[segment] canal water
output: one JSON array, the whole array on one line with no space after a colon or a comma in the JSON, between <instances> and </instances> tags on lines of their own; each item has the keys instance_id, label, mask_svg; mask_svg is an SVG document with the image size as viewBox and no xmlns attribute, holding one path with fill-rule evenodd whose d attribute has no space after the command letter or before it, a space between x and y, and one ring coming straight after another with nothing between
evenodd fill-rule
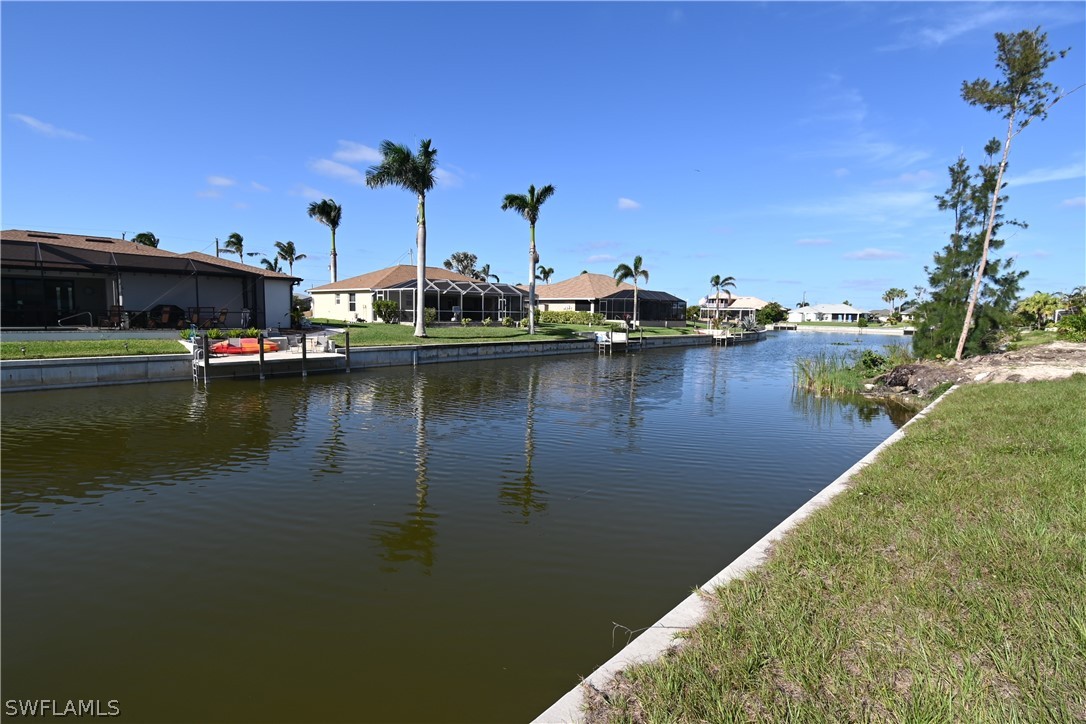
<instances>
[{"instance_id":1,"label":"canal water","mask_svg":"<svg viewBox=\"0 0 1086 724\"><path fill-rule=\"evenodd\" d=\"M207 391L180 383L4 395L2 441L3 699L113 699L129 721L528 721L626 643L626 630L647 627L904 423L909 415L871 403L823 400L792 391L792 362L798 356L885 346L892 338L829 334L779 333L753 345L453 364L272 381L212 382Z\"/></svg>"}]
</instances>

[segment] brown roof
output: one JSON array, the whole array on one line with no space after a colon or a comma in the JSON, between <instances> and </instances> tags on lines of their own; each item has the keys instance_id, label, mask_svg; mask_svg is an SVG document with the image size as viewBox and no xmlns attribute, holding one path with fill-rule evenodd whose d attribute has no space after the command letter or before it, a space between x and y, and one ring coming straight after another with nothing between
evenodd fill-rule
<instances>
[{"instance_id":1,"label":"brown roof","mask_svg":"<svg viewBox=\"0 0 1086 724\"><path fill-rule=\"evenodd\" d=\"M345 291L384 289L416 279L417 267L413 265L396 265L387 268L371 272L312 288L307 291L314 292ZM441 268L425 267L425 277L430 280L443 279L459 281L477 281L465 275Z\"/></svg>"},{"instance_id":2,"label":"brown roof","mask_svg":"<svg viewBox=\"0 0 1086 724\"><path fill-rule=\"evenodd\" d=\"M536 299L600 299L621 290L633 290L633 285L625 282L616 285L614 277L601 274L583 273L572 278L551 284L536 282ZM519 288L527 290L527 285L518 285Z\"/></svg>"},{"instance_id":3,"label":"brown roof","mask_svg":"<svg viewBox=\"0 0 1086 724\"><path fill-rule=\"evenodd\" d=\"M160 260L156 268L165 268L161 265L175 259L174 268L183 258L226 270L243 272L271 278L296 279L300 278L220 258L200 252L190 252L182 254L121 239L27 230L3 230L0 234L0 241L42 245L93 253L80 255L73 252L69 261L76 264L79 260L92 261L100 265L115 257L103 255L118 255L144 257L149 259L136 262L131 261L121 265L136 268L146 265L156 266L149 258ZM206 272L208 267L201 267Z\"/></svg>"},{"instance_id":4,"label":"brown roof","mask_svg":"<svg viewBox=\"0 0 1086 724\"><path fill-rule=\"evenodd\" d=\"M262 267L248 265L201 252L188 252L178 255L183 257L192 259L210 264L221 266L230 269L254 274L258 274L268 278L289 279L295 279L300 281L301 277L293 277L286 273L272 271Z\"/></svg>"},{"instance_id":5,"label":"brown roof","mask_svg":"<svg viewBox=\"0 0 1086 724\"><path fill-rule=\"evenodd\" d=\"M152 256L162 256L175 257L175 253L126 240L104 237L82 235L60 234L49 232L22 230L3 230L0 234L0 241L15 241L46 244L56 246L104 252Z\"/></svg>"}]
</instances>

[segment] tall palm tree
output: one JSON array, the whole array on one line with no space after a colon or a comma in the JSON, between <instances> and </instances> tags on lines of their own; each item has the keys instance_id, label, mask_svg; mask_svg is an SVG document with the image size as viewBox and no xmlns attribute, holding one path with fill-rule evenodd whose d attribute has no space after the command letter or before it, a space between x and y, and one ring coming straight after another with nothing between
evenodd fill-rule
<instances>
[{"instance_id":1,"label":"tall palm tree","mask_svg":"<svg viewBox=\"0 0 1086 724\"><path fill-rule=\"evenodd\" d=\"M239 258L244 262L244 251L243 247L244 243L244 239L242 235L236 232L234 232L229 235L224 244L224 250L230 253L238 254Z\"/></svg>"},{"instance_id":2,"label":"tall palm tree","mask_svg":"<svg viewBox=\"0 0 1086 724\"><path fill-rule=\"evenodd\" d=\"M541 266L538 270L537 279L545 283L549 284L549 279L554 273L554 269L549 267Z\"/></svg>"},{"instance_id":3,"label":"tall palm tree","mask_svg":"<svg viewBox=\"0 0 1086 724\"><path fill-rule=\"evenodd\" d=\"M634 287L634 303L633 322L636 327L638 320L638 278L643 278L647 283L649 280L649 273L646 269L642 268L642 257L638 255L634 257L633 266L622 263L618 265L613 272L617 286L630 279Z\"/></svg>"},{"instance_id":4,"label":"tall palm tree","mask_svg":"<svg viewBox=\"0 0 1086 724\"><path fill-rule=\"evenodd\" d=\"M307 212L310 217L327 226L331 229L332 237L330 260L331 282L337 282L337 257L335 240L337 227L341 224L342 206L338 205L331 199L324 199L319 202L312 202L309 206Z\"/></svg>"},{"instance_id":5,"label":"tall palm tree","mask_svg":"<svg viewBox=\"0 0 1086 724\"><path fill-rule=\"evenodd\" d=\"M542 204L555 193L554 185L546 185L537 191L534 185L530 185L527 194L507 194L501 206L502 210L514 210L529 222L530 226L529 307L529 334L535 334L535 298L536 268L539 258L536 250L535 233L535 228Z\"/></svg>"},{"instance_id":6,"label":"tall palm tree","mask_svg":"<svg viewBox=\"0 0 1086 724\"><path fill-rule=\"evenodd\" d=\"M293 276L293 264L298 261L307 258L306 254L298 254L293 241L281 242L276 240L275 245L277 252L276 259L281 259L288 263L289 271L290 275Z\"/></svg>"},{"instance_id":7,"label":"tall palm tree","mask_svg":"<svg viewBox=\"0 0 1086 724\"><path fill-rule=\"evenodd\" d=\"M711 287L715 293L714 297L716 312L715 318L719 324L720 314L720 304L719 299L722 291L730 299L732 295L728 288L735 289L735 279L731 276L722 277L719 275L715 275L709 280Z\"/></svg>"},{"instance_id":8,"label":"tall palm tree","mask_svg":"<svg viewBox=\"0 0 1086 724\"><path fill-rule=\"evenodd\" d=\"M386 140L382 141L380 148L383 158L380 164L370 167L366 172L366 182L370 189L396 185L417 195L417 240L418 254L416 279L417 283L415 310L415 337L426 337L424 322L425 287L426 222L425 213L425 195L434 187L437 150L432 148L430 139L421 140L417 155L405 146Z\"/></svg>"},{"instance_id":9,"label":"tall palm tree","mask_svg":"<svg viewBox=\"0 0 1086 724\"><path fill-rule=\"evenodd\" d=\"M897 308L895 303L897 299L904 299L908 296L906 291L901 288L891 288L884 293L881 298L885 302L890 304L892 315L897 313Z\"/></svg>"},{"instance_id":10,"label":"tall palm tree","mask_svg":"<svg viewBox=\"0 0 1086 724\"><path fill-rule=\"evenodd\" d=\"M136 234L132 240L135 243L152 247L157 248L160 242L160 240L150 231Z\"/></svg>"}]
</instances>

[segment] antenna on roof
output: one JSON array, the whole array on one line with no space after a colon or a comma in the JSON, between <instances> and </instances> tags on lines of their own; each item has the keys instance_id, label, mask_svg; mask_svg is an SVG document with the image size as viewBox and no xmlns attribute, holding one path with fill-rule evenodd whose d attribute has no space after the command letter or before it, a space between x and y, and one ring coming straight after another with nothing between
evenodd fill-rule
<instances>
[{"instance_id":1,"label":"antenna on roof","mask_svg":"<svg viewBox=\"0 0 1086 724\"><path fill-rule=\"evenodd\" d=\"M126 232L122 232L122 240L126 240Z\"/></svg>"}]
</instances>

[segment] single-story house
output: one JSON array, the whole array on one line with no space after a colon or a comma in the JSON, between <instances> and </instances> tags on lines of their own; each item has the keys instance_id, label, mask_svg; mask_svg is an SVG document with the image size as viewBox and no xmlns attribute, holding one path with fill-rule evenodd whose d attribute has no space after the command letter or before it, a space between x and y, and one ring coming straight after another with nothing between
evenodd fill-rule
<instances>
[{"instance_id":1,"label":"single-story house","mask_svg":"<svg viewBox=\"0 0 1086 724\"><path fill-rule=\"evenodd\" d=\"M96 326L182 326L194 319L207 322L209 315L224 326L289 327L293 286L299 278L197 252L180 254L122 239L24 230L0 231L0 307L3 327Z\"/></svg>"},{"instance_id":2,"label":"single-story house","mask_svg":"<svg viewBox=\"0 0 1086 724\"><path fill-rule=\"evenodd\" d=\"M634 285L624 282L617 285L613 276L585 272L574 277L550 284L536 283L536 305L540 311L583 311L603 314L606 320L624 320L627 315L634 317L633 295ZM664 326L667 322L685 323L686 301L668 293L638 288L637 293L638 310L637 319L647 326ZM527 294L527 285L518 285Z\"/></svg>"},{"instance_id":3,"label":"single-story house","mask_svg":"<svg viewBox=\"0 0 1086 724\"><path fill-rule=\"evenodd\" d=\"M704 322L718 317L722 320L737 322L754 319L757 312L769 304L767 302L754 296L730 296L724 293L715 293L699 300L699 319Z\"/></svg>"},{"instance_id":4,"label":"single-story house","mask_svg":"<svg viewBox=\"0 0 1086 724\"><path fill-rule=\"evenodd\" d=\"M337 320L373 322L377 320L374 303L379 300L391 300L396 302L400 311L400 322L414 323L415 296L417 287L417 267L413 265L397 265L319 286L306 291L312 296L312 317ZM498 321L506 316L519 321L526 307L521 290L512 285L483 281L442 268L425 267L425 306L437 309L439 323L458 321L463 317L478 321L488 318Z\"/></svg>"},{"instance_id":5,"label":"single-story house","mask_svg":"<svg viewBox=\"0 0 1086 724\"><path fill-rule=\"evenodd\" d=\"M863 311L846 304L817 304L797 308L789 312L787 322L794 323L816 321L857 322Z\"/></svg>"}]
</instances>

